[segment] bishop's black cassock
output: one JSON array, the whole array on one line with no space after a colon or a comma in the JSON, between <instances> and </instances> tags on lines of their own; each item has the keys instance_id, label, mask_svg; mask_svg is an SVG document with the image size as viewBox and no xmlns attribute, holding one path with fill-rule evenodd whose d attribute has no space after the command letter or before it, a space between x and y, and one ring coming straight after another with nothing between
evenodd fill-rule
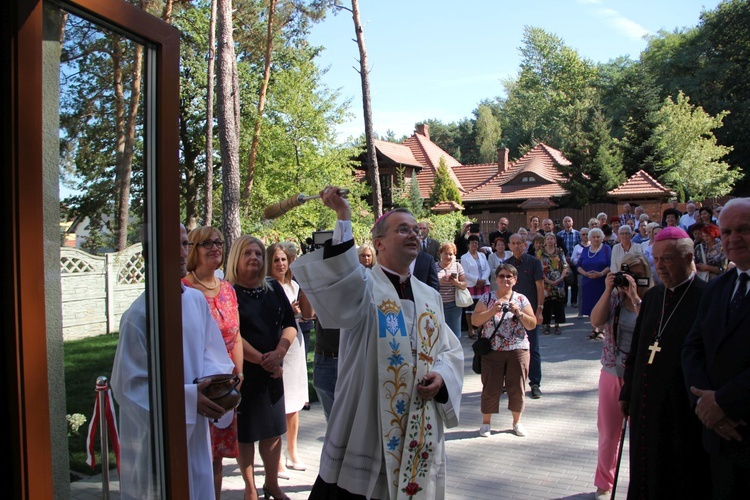
<instances>
[{"instance_id":1,"label":"bishop's black cassock","mask_svg":"<svg viewBox=\"0 0 750 500\"><path fill-rule=\"evenodd\" d=\"M710 498L710 472L707 453L702 449L702 425L690 405L680 360L683 343L697 315L701 313L701 296L705 283L696 277L670 291L661 283L645 293L633 335L631 354L628 358L620 400L630 402L630 481L628 499L653 498ZM663 325L663 330L656 346L657 336Z\"/></svg>"}]
</instances>

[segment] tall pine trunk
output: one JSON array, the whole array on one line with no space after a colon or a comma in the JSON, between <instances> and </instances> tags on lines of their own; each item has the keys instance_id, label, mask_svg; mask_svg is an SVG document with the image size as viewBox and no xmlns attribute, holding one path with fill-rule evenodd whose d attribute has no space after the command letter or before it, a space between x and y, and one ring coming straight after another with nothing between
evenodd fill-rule
<instances>
[{"instance_id":1,"label":"tall pine trunk","mask_svg":"<svg viewBox=\"0 0 750 500\"><path fill-rule=\"evenodd\" d=\"M248 175L242 198L248 200L251 193L254 180L255 165L261 130L263 113L268 86L270 78L271 64L273 41L273 21L275 10L276 0L271 0L269 4L267 27L267 33L265 53L265 62L264 73L259 95L257 117L254 129L248 166Z\"/></svg>"},{"instance_id":2,"label":"tall pine trunk","mask_svg":"<svg viewBox=\"0 0 750 500\"><path fill-rule=\"evenodd\" d=\"M237 77L236 60L232 30L232 0L218 0L217 13L218 39L217 62L217 81L218 87L217 102L219 138L221 147L223 188L222 195L222 227L228 249L241 234L241 228L239 207L240 197L239 144L239 123L238 119L239 97L235 90Z\"/></svg>"},{"instance_id":3,"label":"tall pine trunk","mask_svg":"<svg viewBox=\"0 0 750 500\"><path fill-rule=\"evenodd\" d=\"M374 145L374 132L373 128L369 79L369 74L364 36L361 24L358 4L358 0L352 0L352 15L354 23L357 43L360 55L360 68L359 72L361 77L363 98L363 109L365 125L366 151L366 162L373 192L373 210L376 218L383 214L383 205L376 151Z\"/></svg>"},{"instance_id":4,"label":"tall pine trunk","mask_svg":"<svg viewBox=\"0 0 750 500\"><path fill-rule=\"evenodd\" d=\"M205 201L204 224L211 225L213 217L213 131L214 83L215 64L216 50L216 30L217 0L212 0L211 5L211 14L209 30L209 42L207 80L206 123L206 152Z\"/></svg>"}]
</instances>

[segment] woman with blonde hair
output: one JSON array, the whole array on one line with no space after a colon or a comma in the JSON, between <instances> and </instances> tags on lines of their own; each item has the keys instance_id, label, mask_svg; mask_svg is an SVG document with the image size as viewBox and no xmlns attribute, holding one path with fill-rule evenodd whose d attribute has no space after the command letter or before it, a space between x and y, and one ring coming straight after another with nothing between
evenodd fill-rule
<instances>
[{"instance_id":1,"label":"woman with blonde hair","mask_svg":"<svg viewBox=\"0 0 750 500\"><path fill-rule=\"evenodd\" d=\"M357 254L360 262L365 268L371 269L377 262L375 249L369 244L361 244L357 249Z\"/></svg>"},{"instance_id":2,"label":"woman with blonde hair","mask_svg":"<svg viewBox=\"0 0 750 500\"><path fill-rule=\"evenodd\" d=\"M287 498L278 485L278 471L281 455L281 435L287 432L284 402L283 361L298 333L292 308L282 287L276 280L266 280L265 247L262 241L252 236L242 235L234 242L230 251L227 264L227 280L234 285L237 296L240 322L240 332L243 338L244 370L247 379L241 388L242 400L237 410L239 451L238 463L245 485L245 498L258 498L254 472L255 442L257 441L264 468L265 482L263 489L263 496L281 499Z\"/></svg>"},{"instance_id":3,"label":"woman with blonde hair","mask_svg":"<svg viewBox=\"0 0 750 500\"><path fill-rule=\"evenodd\" d=\"M267 274L281 285L294 312L297 324L297 334L290 346L285 357L283 375L285 409L287 426L285 460L281 462L279 469L282 473L289 469L302 471L306 470L306 466L299 458L297 452L297 439L299 427L299 412L309 400L306 358L306 350L302 332L299 326L299 320L302 316L302 304L305 300L304 295L297 282L293 280L292 273L290 266L296 257L296 245L290 242L283 242L270 245L266 250Z\"/></svg>"},{"instance_id":4,"label":"woman with blonde hair","mask_svg":"<svg viewBox=\"0 0 750 500\"><path fill-rule=\"evenodd\" d=\"M455 293L457 288L463 289L467 288L464 269L460 263L456 261L456 246L452 243L448 242L441 245L439 249L440 261L435 264L437 273L438 281L440 286L439 291L441 296L446 323L457 337L461 339L461 322L462 308L456 305Z\"/></svg>"},{"instance_id":5,"label":"woman with blonde hair","mask_svg":"<svg viewBox=\"0 0 750 500\"><path fill-rule=\"evenodd\" d=\"M203 226L194 229L187 235L190 246L187 259L188 274L182 279L184 285L201 291L206 299L213 317L221 332L229 357L234 364L233 372L242 382L244 378L243 367L243 343L240 335L237 297L234 289L228 281L217 278L214 273L223 263L223 250L224 240L220 230L210 226ZM212 448L215 495L219 498L222 485L222 458L237 458L239 452L237 438L237 420L236 413L232 422L227 428L216 427L213 423L209 424Z\"/></svg>"},{"instance_id":6,"label":"woman with blonde hair","mask_svg":"<svg viewBox=\"0 0 750 500\"><path fill-rule=\"evenodd\" d=\"M619 398L623 383L626 362L630 351L633 334L643 295L653 286L651 269L645 256L641 253L627 253L620 264L628 268L627 273L610 273L605 279L605 289L590 315L592 325L598 328L603 328L604 338L601 361L602 367L599 379L599 392L597 425L598 429L598 459L595 477L596 495L608 498L613 486L623 419L620 409Z\"/></svg>"}]
</instances>

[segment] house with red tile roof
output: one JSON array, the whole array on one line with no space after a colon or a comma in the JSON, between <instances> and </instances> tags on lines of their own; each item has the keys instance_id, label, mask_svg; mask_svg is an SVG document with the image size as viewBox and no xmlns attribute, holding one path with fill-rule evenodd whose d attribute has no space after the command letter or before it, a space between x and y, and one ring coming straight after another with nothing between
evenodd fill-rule
<instances>
[{"instance_id":1,"label":"house with red tile roof","mask_svg":"<svg viewBox=\"0 0 750 500\"><path fill-rule=\"evenodd\" d=\"M675 197L675 193L660 183L644 170L639 170L618 187L612 190L608 191L608 195L622 203L628 202L632 205L639 205L643 207L644 211L654 220L661 220L662 211L668 207L665 203L668 199Z\"/></svg>"},{"instance_id":2,"label":"house with red tile roof","mask_svg":"<svg viewBox=\"0 0 750 500\"><path fill-rule=\"evenodd\" d=\"M414 134L400 144L379 140L375 142L385 207L390 205L393 186L397 182L399 169L403 169L404 182L409 182L416 175L422 197L428 199L442 157L453 180L461 193L464 213L468 215L490 213L526 212L530 209L548 209L558 205L554 200L568 193L559 183L564 179L558 167L571 164L560 151L541 143L514 162L509 161L507 148L501 148L498 152L498 163L463 165L429 139L429 125L420 124ZM438 213L459 209L460 205L444 203L430 209ZM358 179L366 177L363 167L355 173Z\"/></svg>"},{"instance_id":3,"label":"house with red tile roof","mask_svg":"<svg viewBox=\"0 0 750 500\"><path fill-rule=\"evenodd\" d=\"M577 222L588 219L587 211L558 207L558 200L567 194L561 168L573 165L562 152L542 142L514 161L510 161L508 148L499 148L497 163L464 165L430 140L428 124L419 124L414 134L399 144L380 140L374 142L378 159L384 207L392 206L393 185L399 181L399 172L402 168L404 183L416 177L422 197L428 199L441 158L445 161L451 176L461 194L463 207L456 203L442 203L430 208L435 214L462 210L465 215L478 219L484 230L493 231L500 215L510 218L510 227L527 226L529 219L533 216L554 218L561 210L572 213ZM620 187L608 193L612 198L637 204L654 205L653 211L658 213L658 204L675 194L641 170ZM365 180L364 153L355 176L359 180ZM616 206L612 204L598 204L591 210L603 210L615 213Z\"/></svg>"}]
</instances>

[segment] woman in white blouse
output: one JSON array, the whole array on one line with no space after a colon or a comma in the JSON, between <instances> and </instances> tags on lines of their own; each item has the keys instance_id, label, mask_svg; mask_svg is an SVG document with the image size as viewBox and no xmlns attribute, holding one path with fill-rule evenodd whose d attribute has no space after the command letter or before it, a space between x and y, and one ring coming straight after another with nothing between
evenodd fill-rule
<instances>
[{"instance_id":1,"label":"woman in white blouse","mask_svg":"<svg viewBox=\"0 0 750 500\"><path fill-rule=\"evenodd\" d=\"M479 298L485 293L489 292L489 286L488 281L490 273L490 269L485 254L479 251L480 239L475 235L471 235L468 239L469 247L469 251L461 256L461 263L464 269L467 285L475 304L465 309L465 314L468 327L469 337L473 339L476 338L476 332L474 327L471 322L471 316L473 309Z\"/></svg>"}]
</instances>

